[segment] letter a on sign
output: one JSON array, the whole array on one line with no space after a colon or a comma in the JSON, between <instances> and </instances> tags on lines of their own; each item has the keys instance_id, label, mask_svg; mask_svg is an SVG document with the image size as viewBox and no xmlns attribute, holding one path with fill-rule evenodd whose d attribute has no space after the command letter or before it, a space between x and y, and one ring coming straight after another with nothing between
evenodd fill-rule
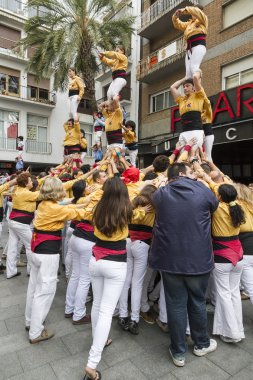
<instances>
[{"instance_id":1,"label":"letter a on sign","mask_svg":"<svg viewBox=\"0 0 253 380\"><path fill-rule=\"evenodd\" d=\"M232 120L235 116L227 98L225 92L221 92L217 101L213 114L213 122L214 122L216 117L218 113L224 112L228 112L230 116L230 117ZM225 106L222 107L222 104L223 102ZM218 107L220 107L221 105L221 108Z\"/></svg>"}]
</instances>

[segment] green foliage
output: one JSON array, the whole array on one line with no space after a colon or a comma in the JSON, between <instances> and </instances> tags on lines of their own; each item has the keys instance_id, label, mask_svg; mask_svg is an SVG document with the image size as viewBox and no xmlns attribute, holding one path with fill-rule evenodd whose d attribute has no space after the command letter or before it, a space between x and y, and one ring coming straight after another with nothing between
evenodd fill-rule
<instances>
[{"instance_id":1,"label":"green foliage","mask_svg":"<svg viewBox=\"0 0 253 380\"><path fill-rule=\"evenodd\" d=\"M130 44L132 29L132 24L135 17L125 17L114 21L104 15L114 13L116 5L114 0L28 0L28 7L39 10L38 16L32 17L27 20L25 24L25 29L26 37L23 38L18 45L26 49L29 47L33 47L33 55L30 59L27 67L27 71L31 71L35 73L38 79L46 78L54 74L55 85L55 89L65 89L67 84L67 71L70 66L75 66L78 72L82 77L88 90L94 90L94 77L98 69L97 55L99 51L114 49L118 43L124 44L127 48Z\"/></svg>"}]
</instances>

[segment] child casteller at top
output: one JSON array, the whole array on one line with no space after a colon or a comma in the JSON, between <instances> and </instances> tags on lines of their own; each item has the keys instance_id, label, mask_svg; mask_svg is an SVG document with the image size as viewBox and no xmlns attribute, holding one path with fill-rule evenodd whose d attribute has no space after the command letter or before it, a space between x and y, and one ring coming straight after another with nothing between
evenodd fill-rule
<instances>
[{"instance_id":1,"label":"child casteller at top","mask_svg":"<svg viewBox=\"0 0 253 380\"><path fill-rule=\"evenodd\" d=\"M172 17L173 24L175 28L184 32L184 38L187 43L187 49L185 58L185 62L186 74L185 78L193 78L193 74L199 73L198 74L201 78L201 73L200 66L203 59L206 53L206 38L208 27L208 21L207 17L203 11L203 8L200 4L195 6L191 6L180 9L177 10ZM185 22L181 21L180 18L183 15L187 15L191 16L190 20Z\"/></svg>"},{"instance_id":2,"label":"child casteller at top","mask_svg":"<svg viewBox=\"0 0 253 380\"><path fill-rule=\"evenodd\" d=\"M126 73L128 66L128 59L125 53L125 47L122 45L117 45L115 51L104 51L99 54L100 61L107 65L111 67L112 71L112 81L108 89L107 93L107 97L109 101L117 100L118 97L121 91L126 84Z\"/></svg>"}]
</instances>

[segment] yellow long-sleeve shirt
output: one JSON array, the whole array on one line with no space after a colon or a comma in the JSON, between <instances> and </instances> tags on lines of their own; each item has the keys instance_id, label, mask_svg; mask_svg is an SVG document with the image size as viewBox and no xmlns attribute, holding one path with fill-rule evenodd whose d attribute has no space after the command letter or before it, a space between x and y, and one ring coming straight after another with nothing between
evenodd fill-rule
<instances>
[{"instance_id":1,"label":"yellow long-sleeve shirt","mask_svg":"<svg viewBox=\"0 0 253 380\"><path fill-rule=\"evenodd\" d=\"M64 140L64 146L72 146L80 144L80 124L79 122L75 122L73 128L69 129L67 123L64 124L64 129L66 133Z\"/></svg>"},{"instance_id":2,"label":"yellow long-sleeve shirt","mask_svg":"<svg viewBox=\"0 0 253 380\"><path fill-rule=\"evenodd\" d=\"M245 220L246 222L240 226L240 233L249 232L253 232L253 206L247 202L241 200L237 202L242 208L244 212L245 216ZM252 249L253 251L253 246Z\"/></svg>"},{"instance_id":3,"label":"yellow long-sleeve shirt","mask_svg":"<svg viewBox=\"0 0 253 380\"><path fill-rule=\"evenodd\" d=\"M176 102L179 106L179 111L180 115L182 115L186 113L191 111L195 111L202 112L203 110L204 100L206 96L202 88L200 91L194 92L184 96L181 96L177 97Z\"/></svg>"},{"instance_id":4,"label":"yellow long-sleeve shirt","mask_svg":"<svg viewBox=\"0 0 253 380\"><path fill-rule=\"evenodd\" d=\"M234 227L232 224L231 218L229 212L229 207L228 203L220 202L218 207L216 211L212 214L212 235L216 237L226 237L235 236L239 235L240 229L240 227Z\"/></svg>"},{"instance_id":5,"label":"yellow long-sleeve shirt","mask_svg":"<svg viewBox=\"0 0 253 380\"><path fill-rule=\"evenodd\" d=\"M184 12L185 14L189 14L195 18L190 20L186 22L181 21L175 14L173 15L172 20L173 24L175 28L184 32L184 39L186 40L195 35L200 34L207 34L208 26L208 21L207 17L204 13L203 11L196 7L186 7Z\"/></svg>"},{"instance_id":6,"label":"yellow long-sleeve shirt","mask_svg":"<svg viewBox=\"0 0 253 380\"><path fill-rule=\"evenodd\" d=\"M154 226L155 216L155 210L149 213L146 213L142 206L140 206L133 210L132 224L134 224L139 225L137 224L144 225L149 227L153 227Z\"/></svg>"},{"instance_id":7,"label":"yellow long-sleeve shirt","mask_svg":"<svg viewBox=\"0 0 253 380\"><path fill-rule=\"evenodd\" d=\"M121 124L123 120L123 115L122 111L120 107L117 107L114 112L110 112L105 109L103 109L102 113L105 118L105 132L107 132L121 129Z\"/></svg>"},{"instance_id":8,"label":"yellow long-sleeve shirt","mask_svg":"<svg viewBox=\"0 0 253 380\"><path fill-rule=\"evenodd\" d=\"M203 110L201 114L202 124L212 123L212 120L213 116L211 104L210 100L206 97L205 96L203 106Z\"/></svg>"},{"instance_id":9,"label":"yellow long-sleeve shirt","mask_svg":"<svg viewBox=\"0 0 253 380\"><path fill-rule=\"evenodd\" d=\"M4 207L3 206L3 198L4 200L3 196L4 192L9 189L10 186L8 182L0 186L0 208Z\"/></svg>"},{"instance_id":10,"label":"yellow long-sleeve shirt","mask_svg":"<svg viewBox=\"0 0 253 380\"><path fill-rule=\"evenodd\" d=\"M130 130L126 131L123 132L123 137L125 141L126 144L130 144L137 141L136 137L135 132L134 132Z\"/></svg>"},{"instance_id":11,"label":"yellow long-sleeve shirt","mask_svg":"<svg viewBox=\"0 0 253 380\"><path fill-rule=\"evenodd\" d=\"M16 186L13 191L12 196L13 209L25 211L30 212L34 212L36 208L36 201L38 200L39 196L39 191L37 191L33 192L26 188L18 186Z\"/></svg>"},{"instance_id":12,"label":"yellow long-sleeve shirt","mask_svg":"<svg viewBox=\"0 0 253 380\"><path fill-rule=\"evenodd\" d=\"M128 59L124 54L113 51L106 51L102 54L104 54L103 58L100 60L106 65L111 67L112 71L120 70L124 70L126 71L128 67Z\"/></svg>"},{"instance_id":13,"label":"yellow long-sleeve shirt","mask_svg":"<svg viewBox=\"0 0 253 380\"><path fill-rule=\"evenodd\" d=\"M77 75L73 77L75 78L70 79L69 84L69 90L71 94L71 91L75 91L75 90L79 91L79 97L82 98L84 94L84 91L85 85L81 78Z\"/></svg>"},{"instance_id":14,"label":"yellow long-sleeve shirt","mask_svg":"<svg viewBox=\"0 0 253 380\"><path fill-rule=\"evenodd\" d=\"M43 201L39 204L34 221L34 226L37 230L46 231L58 231L64 228L64 222L68 220L80 220L84 219L85 211L84 209L78 209L76 205L60 205L56 202L52 201Z\"/></svg>"}]
</instances>

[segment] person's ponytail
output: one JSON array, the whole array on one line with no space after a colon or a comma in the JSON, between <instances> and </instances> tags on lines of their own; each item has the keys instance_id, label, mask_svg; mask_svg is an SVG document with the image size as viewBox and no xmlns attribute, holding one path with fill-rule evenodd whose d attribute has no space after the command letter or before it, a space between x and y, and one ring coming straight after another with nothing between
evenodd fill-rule
<instances>
[{"instance_id":1,"label":"person's ponytail","mask_svg":"<svg viewBox=\"0 0 253 380\"><path fill-rule=\"evenodd\" d=\"M233 227L238 228L241 224L245 223L245 215L243 210L240 205L236 202L235 201L237 197L237 191L235 187L233 185L229 184L223 184L218 187L218 192L223 202L227 203L229 208L229 212L231 219Z\"/></svg>"}]
</instances>

